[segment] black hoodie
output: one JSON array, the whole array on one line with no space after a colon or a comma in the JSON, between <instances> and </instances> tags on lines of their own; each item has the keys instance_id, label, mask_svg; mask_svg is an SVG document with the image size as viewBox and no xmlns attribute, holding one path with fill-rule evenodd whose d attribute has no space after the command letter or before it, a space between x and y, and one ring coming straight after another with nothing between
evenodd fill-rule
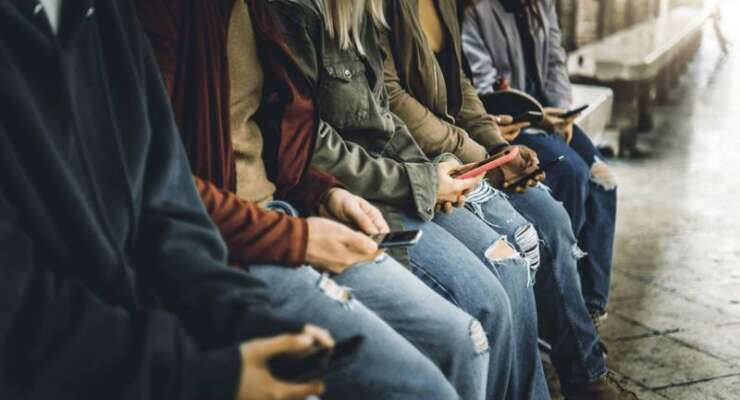
<instances>
[{"instance_id":1,"label":"black hoodie","mask_svg":"<svg viewBox=\"0 0 740 400\"><path fill-rule=\"evenodd\" d=\"M276 325L264 323L267 298L263 284L226 265L226 248L200 203L150 48L138 25L131 0L64 0L58 37L53 34L41 7L33 0L0 0L0 399L216 399L233 400L241 367L236 343L247 338L269 334Z\"/></svg>"}]
</instances>

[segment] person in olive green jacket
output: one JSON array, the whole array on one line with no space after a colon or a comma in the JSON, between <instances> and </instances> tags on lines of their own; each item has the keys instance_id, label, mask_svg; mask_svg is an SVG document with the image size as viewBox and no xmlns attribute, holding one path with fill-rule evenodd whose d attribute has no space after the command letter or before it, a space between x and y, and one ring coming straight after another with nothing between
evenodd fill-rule
<instances>
[{"instance_id":1,"label":"person in olive green jacket","mask_svg":"<svg viewBox=\"0 0 740 400\"><path fill-rule=\"evenodd\" d=\"M341 0L271 0L268 4L293 57L297 72L305 77L305 86L317 103L320 124L313 164L336 177L347 189L379 205L393 228L422 229L423 237L420 243L407 249L411 270L431 287L480 321L481 326L471 326L471 338L480 338L485 334L493 345L480 353L490 359L487 387L478 388L484 393L464 398L513 399L548 397L537 345L537 325L530 262L510 245L506 237L465 209L450 207L464 203L466 193L479 183L480 179L456 180L449 175L461 166L452 154L441 154L432 161L417 144L402 121L390 111L383 76L383 58L380 41L384 20L382 2L375 0L360 2ZM524 157L509 165L512 175L525 173L537 168L536 160ZM539 240L535 230L531 228L521 234L528 237L536 249ZM268 76L265 85L266 89L278 87L285 82ZM434 213L440 206L451 213ZM508 327L506 333L499 330L502 323Z\"/></svg>"},{"instance_id":2,"label":"person in olive green jacket","mask_svg":"<svg viewBox=\"0 0 740 400\"><path fill-rule=\"evenodd\" d=\"M406 122L412 135L422 149L431 157L450 151L467 163L485 160L489 153L497 150L502 139L494 117L488 115L474 88L462 71L461 40L456 0L397 0L386 4L386 18L390 27L383 41L386 54L384 74L391 110ZM535 289L542 337L553 346L551 357L560 377L565 394L574 398L609 399L623 399L620 389L609 385L603 347L580 290L577 262L580 255L567 211L541 185L523 192L510 191L505 196L485 182L475 192L490 191L501 195L481 197L471 193L467 206L482 218L507 235L525 254L528 248L522 247L517 232L529 226L512 223L512 214L519 212L535 224L547 251L543 251ZM491 181L500 183L500 174L493 174Z\"/></svg>"}]
</instances>

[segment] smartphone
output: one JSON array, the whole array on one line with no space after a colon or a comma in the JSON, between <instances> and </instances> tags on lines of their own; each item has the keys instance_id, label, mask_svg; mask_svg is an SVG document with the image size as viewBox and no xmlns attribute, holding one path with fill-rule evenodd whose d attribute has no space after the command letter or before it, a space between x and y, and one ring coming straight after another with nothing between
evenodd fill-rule
<instances>
[{"instance_id":1,"label":"smartphone","mask_svg":"<svg viewBox=\"0 0 740 400\"><path fill-rule=\"evenodd\" d=\"M516 147L512 147L485 160L481 161L463 169L454 172L451 176L456 179L466 179L478 176L490 170L503 165L511 161L517 157L519 153L519 149Z\"/></svg>"},{"instance_id":2,"label":"smartphone","mask_svg":"<svg viewBox=\"0 0 740 400\"><path fill-rule=\"evenodd\" d=\"M547 170L560 162L566 158L562 155L558 157L541 166L535 171L516 180L515 181L505 185L506 188L514 188L525 185L529 180L542 173L547 171Z\"/></svg>"},{"instance_id":3,"label":"smartphone","mask_svg":"<svg viewBox=\"0 0 740 400\"><path fill-rule=\"evenodd\" d=\"M514 117L512 123L512 124L516 124L520 123L527 122L533 125L539 124L544 118L544 115L540 112L532 111L528 111L524 113Z\"/></svg>"},{"instance_id":4,"label":"smartphone","mask_svg":"<svg viewBox=\"0 0 740 400\"><path fill-rule=\"evenodd\" d=\"M583 106L573 109L564 113L556 115L560 118L564 119L568 119L577 115L581 113L589 107L589 105L583 105Z\"/></svg>"},{"instance_id":5,"label":"smartphone","mask_svg":"<svg viewBox=\"0 0 740 400\"><path fill-rule=\"evenodd\" d=\"M378 248L385 248L408 247L412 246L418 243L422 236L422 231L418 230L411 230L407 231L398 231L385 234L372 235L371 238L378 243Z\"/></svg>"},{"instance_id":6,"label":"smartphone","mask_svg":"<svg viewBox=\"0 0 740 400\"><path fill-rule=\"evenodd\" d=\"M316 345L309 355L299 356L285 354L274 357L268 361L269 367L271 372L277 379L288 382L307 382L322 377L332 370L339 369L349 364L356 354L364 341L364 336L358 335L336 343L333 349L327 349Z\"/></svg>"}]
</instances>

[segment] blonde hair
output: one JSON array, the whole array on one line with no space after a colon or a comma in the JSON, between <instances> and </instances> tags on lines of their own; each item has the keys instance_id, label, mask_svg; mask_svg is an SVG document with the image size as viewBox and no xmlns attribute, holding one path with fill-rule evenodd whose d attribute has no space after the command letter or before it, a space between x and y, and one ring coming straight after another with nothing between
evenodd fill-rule
<instances>
[{"instance_id":1,"label":"blonde hair","mask_svg":"<svg viewBox=\"0 0 740 400\"><path fill-rule=\"evenodd\" d=\"M369 13L373 22L377 28L382 29L388 27L385 17L383 0L322 0L324 17L325 28L331 38L339 41L340 48L347 50L353 44L360 54L365 55L365 51L360 38L360 35L365 16Z\"/></svg>"}]
</instances>

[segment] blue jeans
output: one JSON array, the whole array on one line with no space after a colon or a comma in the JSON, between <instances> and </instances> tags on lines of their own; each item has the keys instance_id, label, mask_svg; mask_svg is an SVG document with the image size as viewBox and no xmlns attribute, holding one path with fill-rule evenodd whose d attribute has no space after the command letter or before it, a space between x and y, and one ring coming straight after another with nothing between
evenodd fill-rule
<instances>
[{"instance_id":1,"label":"blue jeans","mask_svg":"<svg viewBox=\"0 0 740 400\"><path fill-rule=\"evenodd\" d=\"M323 399L427 399L456 400L460 398L482 399L488 367L488 358L484 355L488 344L480 341L473 330L477 321L443 299L424 285L410 272L388 256L384 261L356 266L332 280L309 267L295 269L277 266L249 266L247 272L265 282L269 288L272 310L277 317L324 327L339 341L357 335L364 335L365 342L350 364L325 376L326 390Z\"/></svg>"},{"instance_id":2,"label":"blue jeans","mask_svg":"<svg viewBox=\"0 0 740 400\"><path fill-rule=\"evenodd\" d=\"M366 341L362 351L349 368L327 378L327 393L323 398L354 399L434 398L439 399L484 399L489 365L489 345L480 322L450 303L421 282L417 277L393 259L387 256L375 262L357 265L330 279L307 267L296 269L271 266L248 267L248 272L263 280L269 286L271 301L278 315L289 319L312 323L326 328L339 340L358 334L365 335ZM298 213L289 203L275 201L268 204L267 208L293 215ZM496 337L504 335L509 325L503 324L494 329ZM445 382L445 378L451 383L454 389Z\"/></svg>"},{"instance_id":3,"label":"blue jeans","mask_svg":"<svg viewBox=\"0 0 740 400\"><path fill-rule=\"evenodd\" d=\"M571 219L572 226L581 248L586 254L579 262L579 272L582 284L582 292L589 309L601 313L605 312L608 299L611 276L613 249L616 222L617 194L616 188L603 185L594 177L590 169L597 163L603 162L603 157L580 127L574 126L572 143L568 145L560 136L554 133L542 134L521 134L514 143L529 147L537 153L541 163L545 163L561 155L565 155L566 159L548 171L545 183L551 188L553 196L563 203Z\"/></svg>"},{"instance_id":4,"label":"blue jeans","mask_svg":"<svg viewBox=\"0 0 740 400\"><path fill-rule=\"evenodd\" d=\"M513 257L495 260L487 257L487 251L504 237L467 210L459 209L450 214L439 214L430 222L423 221L417 217L406 215L404 229L421 229L424 234L420 243L408 249L413 271L421 280L451 302L479 320L488 336L490 347L490 369L488 377L487 399L550 399L537 347L537 327L534 297L529 281L529 263L515 252Z\"/></svg>"},{"instance_id":5,"label":"blue jeans","mask_svg":"<svg viewBox=\"0 0 740 400\"><path fill-rule=\"evenodd\" d=\"M577 261L580 254L567 212L549 193L541 184L520 194L500 194L480 206L483 218L509 237L520 247L519 234L533 222L540 241L540 259L534 287L537 305L540 336L552 346L551 358L562 384L590 383L607 372L599 337L591 320L581 292L577 266ZM519 248L523 252L527 249Z\"/></svg>"}]
</instances>

